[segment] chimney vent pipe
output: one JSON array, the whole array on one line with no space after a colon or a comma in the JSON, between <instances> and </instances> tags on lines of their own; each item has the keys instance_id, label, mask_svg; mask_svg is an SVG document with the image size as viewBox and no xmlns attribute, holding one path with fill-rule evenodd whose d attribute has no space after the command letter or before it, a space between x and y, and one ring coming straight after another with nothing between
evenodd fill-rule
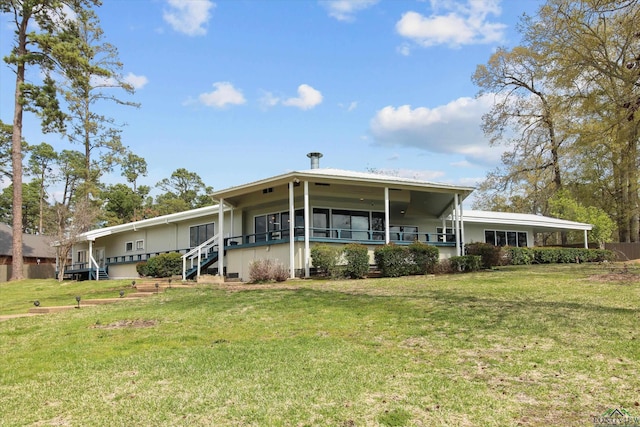
<instances>
[{"instance_id":1,"label":"chimney vent pipe","mask_svg":"<svg viewBox=\"0 0 640 427\"><path fill-rule=\"evenodd\" d=\"M312 152L307 154L307 157L311 159L311 169L318 169L319 167L319 159L324 156L323 155L322 153L318 152Z\"/></svg>"}]
</instances>

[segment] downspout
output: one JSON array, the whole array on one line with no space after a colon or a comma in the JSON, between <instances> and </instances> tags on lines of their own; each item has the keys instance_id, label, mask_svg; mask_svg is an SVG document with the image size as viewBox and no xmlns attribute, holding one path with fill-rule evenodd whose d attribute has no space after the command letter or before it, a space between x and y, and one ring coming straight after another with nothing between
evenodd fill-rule
<instances>
[{"instance_id":1,"label":"downspout","mask_svg":"<svg viewBox=\"0 0 640 427\"><path fill-rule=\"evenodd\" d=\"M290 274L290 278L295 280L295 220L294 197L294 181L289 182L289 241L289 254Z\"/></svg>"},{"instance_id":2,"label":"downspout","mask_svg":"<svg viewBox=\"0 0 640 427\"><path fill-rule=\"evenodd\" d=\"M310 277L310 220L309 193L308 181L305 181L304 184L304 257L305 279Z\"/></svg>"},{"instance_id":3,"label":"downspout","mask_svg":"<svg viewBox=\"0 0 640 427\"><path fill-rule=\"evenodd\" d=\"M388 244L390 243L390 213L389 188L385 187L384 191L384 195L385 201L384 199L385 215L385 243Z\"/></svg>"},{"instance_id":4,"label":"downspout","mask_svg":"<svg viewBox=\"0 0 640 427\"><path fill-rule=\"evenodd\" d=\"M224 205L224 199L219 199L218 220L219 224L218 229L218 244L219 250L218 257L218 274L220 277L224 277L224 263L225 259L224 252ZM200 265L200 258L198 262Z\"/></svg>"}]
</instances>

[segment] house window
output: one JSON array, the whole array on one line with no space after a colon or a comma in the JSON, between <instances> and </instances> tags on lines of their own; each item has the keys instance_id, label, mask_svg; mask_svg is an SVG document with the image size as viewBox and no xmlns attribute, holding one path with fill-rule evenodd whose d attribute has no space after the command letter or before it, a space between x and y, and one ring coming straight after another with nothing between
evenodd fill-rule
<instances>
[{"instance_id":1,"label":"house window","mask_svg":"<svg viewBox=\"0 0 640 427\"><path fill-rule=\"evenodd\" d=\"M87 260L87 251L85 250L81 250L77 252L77 254L76 263L79 264L79 268L83 268L86 266Z\"/></svg>"},{"instance_id":2,"label":"house window","mask_svg":"<svg viewBox=\"0 0 640 427\"><path fill-rule=\"evenodd\" d=\"M130 241L125 243L125 250L126 252L130 252L133 251L133 242Z\"/></svg>"},{"instance_id":3,"label":"house window","mask_svg":"<svg viewBox=\"0 0 640 427\"><path fill-rule=\"evenodd\" d=\"M214 236L214 223L204 224L190 227L190 247L196 247L208 240Z\"/></svg>"},{"instance_id":4,"label":"house window","mask_svg":"<svg viewBox=\"0 0 640 427\"><path fill-rule=\"evenodd\" d=\"M384 240L384 213L380 212L360 211L352 210L317 208L314 207L312 223L314 237L326 237L343 239L364 240Z\"/></svg>"},{"instance_id":5,"label":"house window","mask_svg":"<svg viewBox=\"0 0 640 427\"><path fill-rule=\"evenodd\" d=\"M138 240L134 243L136 244L136 249L137 251L144 250L144 240Z\"/></svg>"},{"instance_id":6,"label":"house window","mask_svg":"<svg viewBox=\"0 0 640 427\"><path fill-rule=\"evenodd\" d=\"M503 246L524 247L528 247L527 237L527 233L525 232L508 231L492 230L485 230L485 242L497 246Z\"/></svg>"},{"instance_id":7,"label":"house window","mask_svg":"<svg viewBox=\"0 0 640 427\"><path fill-rule=\"evenodd\" d=\"M255 241L266 241L269 233L269 239L278 239L282 237L288 237L291 226L289 216L289 211L281 212L271 213L254 217L254 225ZM295 211L295 225L296 229L295 234L297 236L304 236L304 210L300 209Z\"/></svg>"},{"instance_id":8,"label":"house window","mask_svg":"<svg viewBox=\"0 0 640 427\"><path fill-rule=\"evenodd\" d=\"M437 226L436 231L438 235L438 241L442 242L446 242L455 243L456 239L456 237L453 228L448 228L438 227Z\"/></svg>"}]
</instances>

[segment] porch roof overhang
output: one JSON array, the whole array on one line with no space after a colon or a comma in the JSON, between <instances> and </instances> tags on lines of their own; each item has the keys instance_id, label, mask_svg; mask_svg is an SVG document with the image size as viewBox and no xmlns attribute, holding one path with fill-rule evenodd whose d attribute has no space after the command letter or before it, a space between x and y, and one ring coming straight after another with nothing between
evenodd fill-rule
<instances>
[{"instance_id":1,"label":"porch roof overhang","mask_svg":"<svg viewBox=\"0 0 640 427\"><path fill-rule=\"evenodd\" d=\"M555 232L564 230L567 231L590 231L594 227L590 224L571 221L539 215L515 213L485 211L469 210L465 210L463 213L464 223L486 224L494 228L504 225L505 227L510 226L522 226L531 227L534 232Z\"/></svg>"},{"instance_id":2,"label":"porch roof overhang","mask_svg":"<svg viewBox=\"0 0 640 427\"><path fill-rule=\"evenodd\" d=\"M170 214L152 218L132 222L124 224L107 227L89 231L78 236L78 241L94 241L99 238L124 232L133 231L149 227L165 224L169 224L214 215L218 215L219 211L218 203L214 205L198 208L182 212Z\"/></svg>"},{"instance_id":3,"label":"porch roof overhang","mask_svg":"<svg viewBox=\"0 0 640 427\"><path fill-rule=\"evenodd\" d=\"M225 203L237 207L244 196L275 186L286 185L290 182L302 182L306 181L319 184L323 184L374 188L411 191L414 196L411 201L427 204L427 199L432 214L439 217L453 207L454 201L454 194L458 194L460 203L474 191L474 187L460 186L431 182L408 178L371 173L359 172L328 168L319 168L301 171L295 171L211 193L212 198L217 201L223 199Z\"/></svg>"}]
</instances>

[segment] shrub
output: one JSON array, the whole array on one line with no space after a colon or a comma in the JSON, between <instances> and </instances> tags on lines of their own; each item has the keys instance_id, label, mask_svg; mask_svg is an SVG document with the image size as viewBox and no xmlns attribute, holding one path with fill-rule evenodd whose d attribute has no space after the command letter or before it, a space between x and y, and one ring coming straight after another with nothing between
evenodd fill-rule
<instances>
[{"instance_id":1,"label":"shrub","mask_svg":"<svg viewBox=\"0 0 640 427\"><path fill-rule=\"evenodd\" d=\"M341 254L341 249L324 244L314 245L311 251L311 256L313 264L319 275L330 277L339 277L339 271L338 264Z\"/></svg>"},{"instance_id":2,"label":"shrub","mask_svg":"<svg viewBox=\"0 0 640 427\"><path fill-rule=\"evenodd\" d=\"M477 242L473 243L465 244L465 251L466 255L477 255L481 257L481 264L483 268L490 269L491 267L500 265L502 258L502 248L488 243Z\"/></svg>"},{"instance_id":3,"label":"shrub","mask_svg":"<svg viewBox=\"0 0 640 427\"><path fill-rule=\"evenodd\" d=\"M463 256L454 256L449 258L451 265L453 271L462 272L466 272L477 271L481 269L482 265L482 260L481 256L477 255L465 255Z\"/></svg>"},{"instance_id":4,"label":"shrub","mask_svg":"<svg viewBox=\"0 0 640 427\"><path fill-rule=\"evenodd\" d=\"M508 247L504 249L509 264L514 265L528 265L532 264L535 258L535 254L532 248L525 247Z\"/></svg>"},{"instance_id":5,"label":"shrub","mask_svg":"<svg viewBox=\"0 0 640 427\"><path fill-rule=\"evenodd\" d=\"M425 244L418 241L411 243L408 247L413 259L413 263L415 267L414 274L425 274L433 271L439 259L439 251L437 247Z\"/></svg>"},{"instance_id":6,"label":"shrub","mask_svg":"<svg viewBox=\"0 0 640 427\"><path fill-rule=\"evenodd\" d=\"M166 277L170 277L174 275L182 275L182 258L181 253L173 252L158 255L149 259L147 262L147 272L149 276L161 278Z\"/></svg>"},{"instance_id":7,"label":"shrub","mask_svg":"<svg viewBox=\"0 0 640 427\"><path fill-rule=\"evenodd\" d=\"M145 277L143 276L148 276L149 274L147 263L147 261L141 261L136 264L136 270L139 275Z\"/></svg>"},{"instance_id":8,"label":"shrub","mask_svg":"<svg viewBox=\"0 0 640 427\"><path fill-rule=\"evenodd\" d=\"M390 243L375 249L374 254L375 261L383 276L388 277L398 277L412 274L415 270L411 254L408 247L396 245L392 243Z\"/></svg>"},{"instance_id":9,"label":"shrub","mask_svg":"<svg viewBox=\"0 0 640 427\"><path fill-rule=\"evenodd\" d=\"M283 282L289 279L290 275L290 271L281 263L278 262L274 264L272 275L273 279L277 282Z\"/></svg>"},{"instance_id":10,"label":"shrub","mask_svg":"<svg viewBox=\"0 0 640 427\"><path fill-rule=\"evenodd\" d=\"M435 265L432 272L435 274L449 274L454 273L453 266L452 268L451 261L448 259L442 259Z\"/></svg>"},{"instance_id":11,"label":"shrub","mask_svg":"<svg viewBox=\"0 0 640 427\"><path fill-rule=\"evenodd\" d=\"M289 270L281 263L272 259L260 259L252 261L249 265L249 278L251 283L264 283L274 281L281 282L286 281L289 277Z\"/></svg>"},{"instance_id":12,"label":"shrub","mask_svg":"<svg viewBox=\"0 0 640 427\"><path fill-rule=\"evenodd\" d=\"M369 270L369 259L368 248L361 244L354 243L344 246L343 253L346 263L344 270L345 276L352 278L365 278Z\"/></svg>"}]
</instances>

